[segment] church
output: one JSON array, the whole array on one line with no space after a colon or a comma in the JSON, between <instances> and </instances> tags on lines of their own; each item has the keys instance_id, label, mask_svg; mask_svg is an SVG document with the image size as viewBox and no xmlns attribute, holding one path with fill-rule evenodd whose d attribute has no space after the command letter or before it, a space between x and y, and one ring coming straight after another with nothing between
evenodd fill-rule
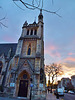
<instances>
[{"instance_id":1,"label":"church","mask_svg":"<svg viewBox=\"0 0 75 100\"><path fill-rule=\"evenodd\" d=\"M45 97L45 90L46 80L44 70L44 40L43 35L44 37L43 29L44 25L43 20L42 10L40 10L40 13L38 17L38 23L35 22L35 20L32 24L28 24L26 20L24 24L23 23L22 32L20 38L18 39L18 43L16 43L0 44L0 91L3 93L7 94L7 96L9 95L13 97L22 97L29 98L30 96L30 92L32 92L32 95L35 98L39 98L40 96ZM31 90L32 88L32 91Z\"/></svg>"}]
</instances>

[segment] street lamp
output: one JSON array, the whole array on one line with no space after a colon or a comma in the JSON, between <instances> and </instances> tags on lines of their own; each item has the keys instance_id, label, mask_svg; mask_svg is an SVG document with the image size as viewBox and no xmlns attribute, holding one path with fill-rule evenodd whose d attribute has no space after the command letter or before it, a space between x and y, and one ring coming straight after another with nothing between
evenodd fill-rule
<instances>
[{"instance_id":1,"label":"street lamp","mask_svg":"<svg viewBox=\"0 0 75 100\"><path fill-rule=\"evenodd\" d=\"M32 94L32 89L33 85L32 82L32 78L30 78L31 83L30 86L30 100L31 100Z\"/></svg>"}]
</instances>

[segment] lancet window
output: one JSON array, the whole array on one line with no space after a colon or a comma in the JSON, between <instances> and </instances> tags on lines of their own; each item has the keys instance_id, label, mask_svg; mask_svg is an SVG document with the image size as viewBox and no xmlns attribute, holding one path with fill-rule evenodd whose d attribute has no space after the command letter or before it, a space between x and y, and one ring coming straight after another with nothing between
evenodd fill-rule
<instances>
[{"instance_id":1,"label":"lancet window","mask_svg":"<svg viewBox=\"0 0 75 100\"><path fill-rule=\"evenodd\" d=\"M31 34L29 35L33 35L33 30L31 30Z\"/></svg>"},{"instance_id":2,"label":"lancet window","mask_svg":"<svg viewBox=\"0 0 75 100\"><path fill-rule=\"evenodd\" d=\"M27 30L27 35L29 35L29 30Z\"/></svg>"},{"instance_id":3,"label":"lancet window","mask_svg":"<svg viewBox=\"0 0 75 100\"><path fill-rule=\"evenodd\" d=\"M31 53L31 45L29 43L27 55L30 55Z\"/></svg>"}]
</instances>

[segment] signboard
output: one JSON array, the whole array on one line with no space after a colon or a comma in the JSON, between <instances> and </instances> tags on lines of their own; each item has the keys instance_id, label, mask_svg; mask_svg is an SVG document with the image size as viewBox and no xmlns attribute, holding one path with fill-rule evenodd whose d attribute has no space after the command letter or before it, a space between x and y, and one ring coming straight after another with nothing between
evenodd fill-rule
<instances>
[{"instance_id":1,"label":"signboard","mask_svg":"<svg viewBox=\"0 0 75 100\"><path fill-rule=\"evenodd\" d=\"M15 83L10 83L10 87L15 87Z\"/></svg>"},{"instance_id":2,"label":"signboard","mask_svg":"<svg viewBox=\"0 0 75 100\"><path fill-rule=\"evenodd\" d=\"M41 82L39 85L40 88L43 88L43 84Z\"/></svg>"},{"instance_id":3,"label":"signboard","mask_svg":"<svg viewBox=\"0 0 75 100\"><path fill-rule=\"evenodd\" d=\"M33 84L31 82L30 87L33 87Z\"/></svg>"}]
</instances>

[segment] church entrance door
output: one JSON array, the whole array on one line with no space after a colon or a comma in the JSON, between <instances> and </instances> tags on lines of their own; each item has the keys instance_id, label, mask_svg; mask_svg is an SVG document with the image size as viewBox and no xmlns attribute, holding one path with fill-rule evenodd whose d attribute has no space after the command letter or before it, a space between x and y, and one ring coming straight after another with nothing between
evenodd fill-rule
<instances>
[{"instance_id":1,"label":"church entrance door","mask_svg":"<svg viewBox=\"0 0 75 100\"><path fill-rule=\"evenodd\" d=\"M20 80L19 89L18 96L21 97L27 97L28 87L28 80Z\"/></svg>"}]
</instances>

